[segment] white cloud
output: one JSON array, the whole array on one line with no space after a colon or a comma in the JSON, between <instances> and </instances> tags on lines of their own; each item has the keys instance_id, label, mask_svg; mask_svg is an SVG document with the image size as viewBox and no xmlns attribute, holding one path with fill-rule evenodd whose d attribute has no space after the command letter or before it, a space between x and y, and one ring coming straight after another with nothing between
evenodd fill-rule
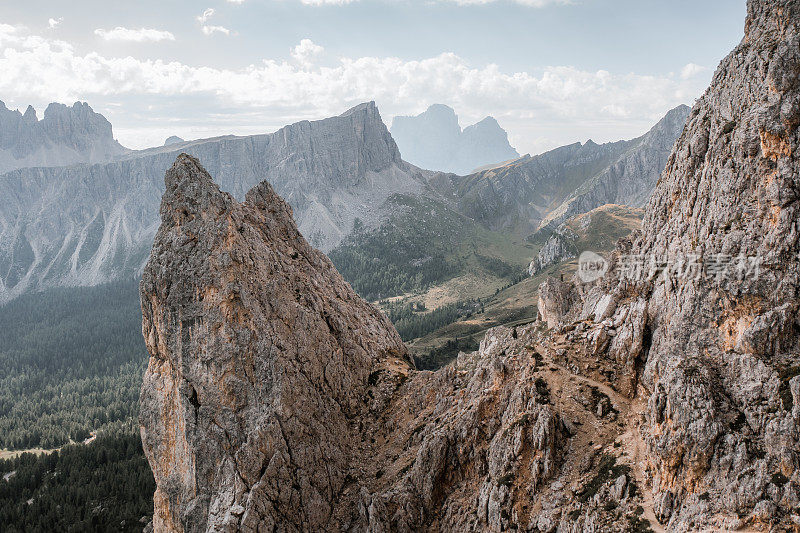
<instances>
[{"instance_id":1,"label":"white cloud","mask_svg":"<svg viewBox=\"0 0 800 533\"><path fill-rule=\"evenodd\" d=\"M689 103L705 89L706 81L700 76L687 80L675 75L657 76L582 70L566 66L550 66L534 73L504 71L494 64L474 65L451 52L411 61L393 57L346 57L322 61L323 48L307 39L293 48L286 60L266 60L243 69L225 69L130 57L106 57L96 52L82 53L66 42L30 34L25 30L0 23L0 93L13 101L41 103L83 100L95 102L124 98L134 102L186 102L184 119L201 122L227 115L223 133L231 133L237 122L248 120L260 128L281 126L266 120L293 120L337 114L350 105L369 100L376 100L387 123L392 115L422 112L430 103L446 103L456 108L465 124L492 113L508 131L520 152L535 152L591 136L597 142L638 136L676 104ZM190 102L203 101L203 116ZM150 118L146 113L137 119L137 128ZM231 108L238 110L231 119Z\"/></svg>"},{"instance_id":2,"label":"white cloud","mask_svg":"<svg viewBox=\"0 0 800 533\"><path fill-rule=\"evenodd\" d=\"M226 35L230 35L231 31L227 28L223 26L215 25L205 25L200 28L204 34L209 36L215 33L220 33Z\"/></svg>"},{"instance_id":3,"label":"white cloud","mask_svg":"<svg viewBox=\"0 0 800 533\"><path fill-rule=\"evenodd\" d=\"M571 0L512 0L514 3L535 8L541 8L553 5L569 5L574 2ZM439 0L445 2L458 4L463 6L472 5L483 5L493 3L500 0Z\"/></svg>"},{"instance_id":4,"label":"white cloud","mask_svg":"<svg viewBox=\"0 0 800 533\"><path fill-rule=\"evenodd\" d=\"M301 0L302 4L315 6L330 5L344 5L352 3L357 0Z\"/></svg>"},{"instance_id":5,"label":"white cloud","mask_svg":"<svg viewBox=\"0 0 800 533\"><path fill-rule=\"evenodd\" d=\"M50 29L54 29L58 26L63 22L63 17L60 17L56 19L54 18L49 18L48 21L48 28Z\"/></svg>"},{"instance_id":6,"label":"white cloud","mask_svg":"<svg viewBox=\"0 0 800 533\"><path fill-rule=\"evenodd\" d=\"M201 24L201 29L204 34L208 36L212 35L215 33L220 33L226 35L230 35L231 31L227 28L223 26L206 24L210 18L214 16L216 12L214 8L208 8L203 11L203 13L196 18Z\"/></svg>"},{"instance_id":7,"label":"white cloud","mask_svg":"<svg viewBox=\"0 0 800 533\"><path fill-rule=\"evenodd\" d=\"M228 3L237 4L243 4L245 0L227 0Z\"/></svg>"},{"instance_id":8,"label":"white cloud","mask_svg":"<svg viewBox=\"0 0 800 533\"><path fill-rule=\"evenodd\" d=\"M299 44L292 48L291 55L301 66L308 68L312 66L315 59L324 52L324 48L316 44L309 39L302 39Z\"/></svg>"},{"instance_id":9,"label":"white cloud","mask_svg":"<svg viewBox=\"0 0 800 533\"><path fill-rule=\"evenodd\" d=\"M146 28L136 29L130 29L123 27L117 27L111 30L96 29L94 33L100 37L107 41L149 42L155 42L167 40L174 41L175 37L171 32L167 31Z\"/></svg>"},{"instance_id":10,"label":"white cloud","mask_svg":"<svg viewBox=\"0 0 800 533\"><path fill-rule=\"evenodd\" d=\"M707 70L707 68L693 63L687 63L681 70L680 76L682 80L686 80L690 79Z\"/></svg>"}]
</instances>

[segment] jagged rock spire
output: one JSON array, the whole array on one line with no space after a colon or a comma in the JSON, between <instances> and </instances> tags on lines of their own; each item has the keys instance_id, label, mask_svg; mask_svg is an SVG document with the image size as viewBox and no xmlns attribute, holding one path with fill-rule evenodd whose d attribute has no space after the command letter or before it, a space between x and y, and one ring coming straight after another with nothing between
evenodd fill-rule
<instances>
[{"instance_id":1,"label":"jagged rock spire","mask_svg":"<svg viewBox=\"0 0 800 533\"><path fill-rule=\"evenodd\" d=\"M249 192L243 204L220 190L197 160L183 153L166 175L166 189L160 211L162 220L142 282L143 331L151 358L141 394L141 419L144 447L157 479L155 526L158 531L253 528L281 515L298 529L317 530L327 522L346 479L358 416L368 408L367 383L372 372L386 362L410 368L403 342L380 312L356 296L324 255L310 247L295 227L290 208L265 181Z\"/></svg>"}]
</instances>

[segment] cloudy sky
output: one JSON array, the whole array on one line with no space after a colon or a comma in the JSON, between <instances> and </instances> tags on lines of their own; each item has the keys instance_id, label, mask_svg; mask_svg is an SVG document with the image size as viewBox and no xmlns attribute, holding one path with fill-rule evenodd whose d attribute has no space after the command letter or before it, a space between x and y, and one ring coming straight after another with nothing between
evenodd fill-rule
<instances>
[{"instance_id":1,"label":"cloudy sky","mask_svg":"<svg viewBox=\"0 0 800 533\"><path fill-rule=\"evenodd\" d=\"M420 113L431 103L445 103L457 110L463 127L491 114L508 130L511 142L521 153L537 153L556 146L589 138L601 142L639 136L673 106L692 103L708 85L716 65L742 37L746 0L409 0L139 0L130 2L41 0L0 2L0 98L8 107L24 109L30 103L41 113L48 102L86 101L112 121L116 137L127 147L138 148L161 144L169 134L191 139L216 135L270 132L288 123L338 114L359 102L375 99L388 126L395 115Z\"/></svg>"}]
</instances>

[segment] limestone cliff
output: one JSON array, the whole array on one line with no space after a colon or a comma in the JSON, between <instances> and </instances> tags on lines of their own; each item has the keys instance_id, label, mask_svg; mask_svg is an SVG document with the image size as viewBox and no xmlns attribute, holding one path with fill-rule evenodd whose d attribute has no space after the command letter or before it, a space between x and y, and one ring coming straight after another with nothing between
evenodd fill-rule
<instances>
[{"instance_id":1,"label":"limestone cliff","mask_svg":"<svg viewBox=\"0 0 800 533\"><path fill-rule=\"evenodd\" d=\"M151 357L142 390L141 417L144 447L158 481L153 525L160 531L241 528L247 530L273 529L278 524L313 531L333 521L339 495L349 484L351 465L360 459L353 446L361 429L358 421L368 409L367 390L384 365L406 371L410 367L402 341L379 311L361 300L334 270L329 260L305 242L291 219L291 210L266 181L249 192L242 204L219 189L195 159L182 154L166 176L166 190L160 209L162 221L142 283L143 331Z\"/></svg>"},{"instance_id":2,"label":"limestone cliff","mask_svg":"<svg viewBox=\"0 0 800 533\"><path fill-rule=\"evenodd\" d=\"M646 210L641 232L619 242L604 278L585 284L549 280L540 288L539 321L525 326L490 329L478 350L433 373L414 370L395 331L377 311L356 297L325 257L311 248L297 231L290 210L265 182L249 192L242 203L219 190L196 160L182 154L168 173L159 229L142 284L143 330L151 357L142 390L141 415L143 443L157 482L154 524L156 531L530 531L551 532L747 530L797 530L800 523L800 226L800 177L797 150L800 139L800 4L797 0L750 0L743 42L720 65L710 89L695 105Z\"/></svg>"},{"instance_id":3,"label":"limestone cliff","mask_svg":"<svg viewBox=\"0 0 800 533\"><path fill-rule=\"evenodd\" d=\"M645 423L640 433L646 444L645 478L654 496L654 515L670 530L762 528L798 528L800 493L800 284L800 132L800 4L795 0L750 0L743 42L721 63L707 92L695 105L645 212L642 231L619 245L606 278L594 285L579 286L582 304L549 318L572 330L575 343L599 361L608 382L625 395L643 403Z\"/></svg>"},{"instance_id":4,"label":"limestone cliff","mask_svg":"<svg viewBox=\"0 0 800 533\"><path fill-rule=\"evenodd\" d=\"M29 106L24 114L7 109L4 103L0 101L0 173L19 168L32 167L60 166L81 163L96 163L109 160L127 151L113 138L111 125L103 115L94 112L88 104L79 102L70 107L52 102L46 109L43 117L40 121L33 107Z\"/></svg>"}]
</instances>

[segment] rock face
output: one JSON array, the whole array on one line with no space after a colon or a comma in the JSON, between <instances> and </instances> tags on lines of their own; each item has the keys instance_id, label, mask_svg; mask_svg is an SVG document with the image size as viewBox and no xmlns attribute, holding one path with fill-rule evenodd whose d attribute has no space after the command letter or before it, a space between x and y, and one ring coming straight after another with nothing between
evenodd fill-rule
<instances>
[{"instance_id":1,"label":"rock face","mask_svg":"<svg viewBox=\"0 0 800 533\"><path fill-rule=\"evenodd\" d=\"M580 287L581 304L564 314L560 328L583 324L575 342L587 343L594 355L614 370L605 372L612 385L624 395L643 398L645 423L640 432L646 445L646 479L654 497L654 516L671 531L687 531L707 527L729 530L751 527L780 530L797 527L800 496L800 320L800 159L800 4L796 1L750 0L743 42L720 64L709 89L695 105L647 207L641 234L621 243L611 262L610 276L595 287ZM630 276L630 260L644 257L643 277Z\"/></svg>"},{"instance_id":2,"label":"rock face","mask_svg":"<svg viewBox=\"0 0 800 533\"><path fill-rule=\"evenodd\" d=\"M127 151L113 139L111 124L101 114L95 113L88 104L77 102L71 107L55 103L50 104L45 111L42 120L38 120L34 107L29 106L24 114L7 109L4 103L0 102L0 173L24 167L57 166L70 165L78 163L95 163L109 160Z\"/></svg>"},{"instance_id":3,"label":"rock face","mask_svg":"<svg viewBox=\"0 0 800 533\"><path fill-rule=\"evenodd\" d=\"M581 531L644 531L660 522L667 531L728 530L795 530L800 522L800 226L800 163L800 3L795 0L750 0L743 42L722 62L707 93L696 104L646 210L642 230L619 242L605 278L583 286L551 279L540 287L540 321L522 327L490 329L478 350L433 373L414 371L396 334L378 312L356 298L327 261L301 238L286 206L265 183L256 187L241 204L219 190L194 159L182 155L168 174L160 228L142 285L143 329L151 358L142 391L142 438L157 481L154 527L158 531ZM763 259L726 272L720 261L738 255ZM643 257L647 262L632 271L630 261Z\"/></svg>"},{"instance_id":4,"label":"rock face","mask_svg":"<svg viewBox=\"0 0 800 533\"><path fill-rule=\"evenodd\" d=\"M214 172L223 188L239 198L264 178L292 205L300 227L313 243L327 252L351 231L356 218L368 226L386 218L384 203L389 196L399 193L416 194L425 187L425 174L401 160L395 144L384 125L373 102L356 107L339 116L319 121L295 123L269 135L216 138L134 152L109 163L87 166L21 169L0 176L0 304L26 291L64 285L72 286L91 285L140 275L158 225L158 203L164 189L162 176L182 150L195 156Z\"/></svg>"},{"instance_id":5,"label":"rock face","mask_svg":"<svg viewBox=\"0 0 800 533\"><path fill-rule=\"evenodd\" d=\"M166 190L160 210L162 220L142 282L143 330L151 358L142 390L141 415L143 442L158 482L153 523L158 531L251 530L274 529L281 516L297 529L316 530L326 524L335 510L335 497L347 486L357 426L351 422L367 412L366 393L373 375L384 365L409 368L402 341L381 313L357 297L323 254L310 247L293 224L290 208L265 181L247 194L243 204L219 190L197 160L182 154L166 175Z\"/></svg>"},{"instance_id":6,"label":"rock face","mask_svg":"<svg viewBox=\"0 0 800 533\"><path fill-rule=\"evenodd\" d=\"M467 174L482 166L518 158L520 154L509 144L507 134L493 117L487 117L477 123L462 130L458 122L458 118L453 109L443 104L433 104L422 114L415 116L398 116L393 119L391 132L406 160L422 168L460 174Z\"/></svg>"}]
</instances>

